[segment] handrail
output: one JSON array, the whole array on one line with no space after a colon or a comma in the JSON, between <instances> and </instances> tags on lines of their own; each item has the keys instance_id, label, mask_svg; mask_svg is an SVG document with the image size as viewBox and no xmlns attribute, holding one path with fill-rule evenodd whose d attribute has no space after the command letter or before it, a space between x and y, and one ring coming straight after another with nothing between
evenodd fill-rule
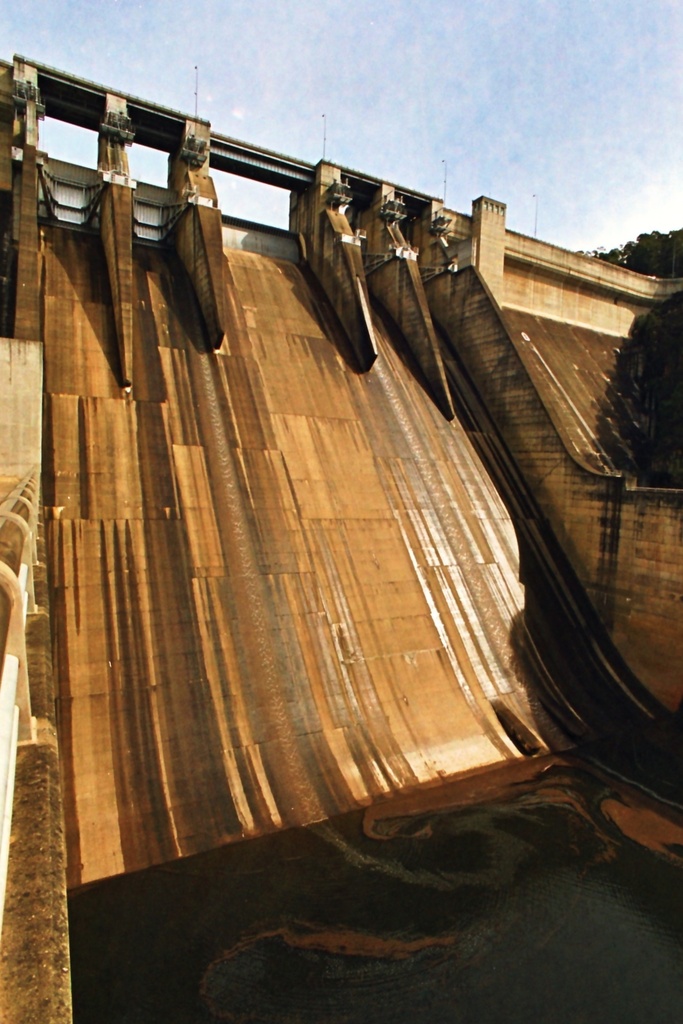
<instances>
[{"instance_id":1,"label":"handrail","mask_svg":"<svg viewBox=\"0 0 683 1024\"><path fill-rule=\"evenodd\" d=\"M0 935L2 929L9 856L9 852L19 725L19 709L16 703L16 693L19 671L19 659L12 655L5 656L0 689Z\"/></svg>"},{"instance_id":2,"label":"handrail","mask_svg":"<svg viewBox=\"0 0 683 1024\"><path fill-rule=\"evenodd\" d=\"M25 627L27 613L34 610L33 567L37 555L36 542L38 471L34 468L0 504L0 930L1 934L7 876L17 751L18 743L35 741L35 724L31 714L27 667Z\"/></svg>"}]
</instances>

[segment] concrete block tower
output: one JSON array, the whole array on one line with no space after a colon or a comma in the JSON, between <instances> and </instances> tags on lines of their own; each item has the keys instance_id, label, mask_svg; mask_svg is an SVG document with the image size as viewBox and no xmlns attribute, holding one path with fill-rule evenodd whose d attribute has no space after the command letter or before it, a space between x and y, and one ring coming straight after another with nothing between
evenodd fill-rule
<instances>
[{"instance_id":1,"label":"concrete block tower","mask_svg":"<svg viewBox=\"0 0 683 1024\"><path fill-rule=\"evenodd\" d=\"M506 225L506 205L484 195L473 201L472 208L472 263L478 270L496 299L502 303Z\"/></svg>"}]
</instances>

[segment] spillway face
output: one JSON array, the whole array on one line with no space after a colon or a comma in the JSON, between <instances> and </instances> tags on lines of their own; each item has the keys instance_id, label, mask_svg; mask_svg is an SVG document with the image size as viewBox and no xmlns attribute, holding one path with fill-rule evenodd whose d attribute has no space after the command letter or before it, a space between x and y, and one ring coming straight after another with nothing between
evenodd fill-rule
<instances>
[{"instance_id":1,"label":"spillway face","mask_svg":"<svg viewBox=\"0 0 683 1024\"><path fill-rule=\"evenodd\" d=\"M370 374L357 374L334 316L304 272L292 263L230 250L224 257L228 333L220 351L211 351L189 279L177 256L164 249L134 247L133 393L121 391L114 320L104 257L98 238L47 227L42 235L45 384L44 499L65 794L70 887L209 849L221 843L323 818L396 792L521 755L501 725L500 707L517 722L529 716L510 651L510 635L523 607L515 532L461 428L442 419L398 339L378 321L379 358Z\"/></svg>"}]
</instances>

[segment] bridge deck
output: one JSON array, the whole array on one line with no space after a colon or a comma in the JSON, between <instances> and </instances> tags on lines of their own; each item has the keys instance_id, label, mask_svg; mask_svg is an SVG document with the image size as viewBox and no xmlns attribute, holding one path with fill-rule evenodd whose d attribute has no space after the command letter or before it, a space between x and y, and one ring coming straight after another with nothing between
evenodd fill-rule
<instances>
[{"instance_id":1,"label":"bridge deck","mask_svg":"<svg viewBox=\"0 0 683 1024\"><path fill-rule=\"evenodd\" d=\"M113 93L126 100L135 135L135 143L169 153L178 152L186 121L191 115L174 110L102 85L78 78L38 62L27 60L29 64L37 69L38 85L47 116L97 132L103 118L107 92ZM295 192L302 192L314 182L316 165L211 131L210 166L215 169ZM382 180L350 168L344 168L343 173L353 189L356 206L360 208L368 204ZM410 215L416 216L431 202L432 196L396 184L396 190L403 195ZM12 67L1 60L0 66Z\"/></svg>"}]
</instances>

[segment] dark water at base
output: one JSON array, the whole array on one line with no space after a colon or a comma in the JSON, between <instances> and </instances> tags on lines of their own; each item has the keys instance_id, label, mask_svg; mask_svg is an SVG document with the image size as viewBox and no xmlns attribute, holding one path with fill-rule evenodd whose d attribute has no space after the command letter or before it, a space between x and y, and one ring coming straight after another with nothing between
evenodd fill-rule
<instances>
[{"instance_id":1,"label":"dark water at base","mask_svg":"<svg viewBox=\"0 0 683 1024\"><path fill-rule=\"evenodd\" d=\"M70 902L75 1024L203 1024L225 1021L247 1024L429 1024L467 1022L578 1024L584 1022L677 1024L683 1017L683 745L677 732L667 729L596 745L564 763L551 764L533 782L515 783L485 803L457 810L424 806L409 817L395 815L364 824L360 813L230 847L158 869L113 880L73 895Z\"/></svg>"}]
</instances>

